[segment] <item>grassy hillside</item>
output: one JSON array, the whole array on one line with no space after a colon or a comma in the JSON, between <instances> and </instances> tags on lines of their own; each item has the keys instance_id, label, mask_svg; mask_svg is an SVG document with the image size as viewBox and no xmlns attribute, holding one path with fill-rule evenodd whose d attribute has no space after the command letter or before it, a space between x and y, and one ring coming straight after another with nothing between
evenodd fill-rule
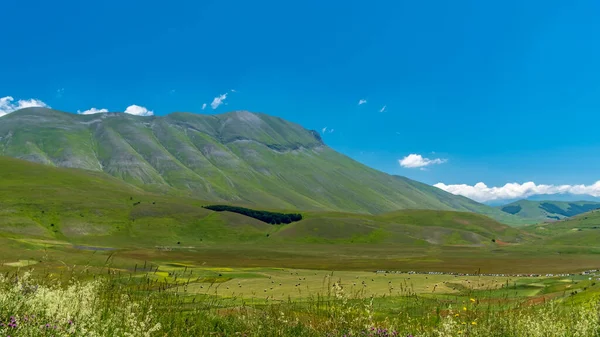
<instances>
[{"instance_id":1,"label":"grassy hillside","mask_svg":"<svg viewBox=\"0 0 600 337\"><path fill-rule=\"evenodd\" d=\"M595 210L590 212L581 214L575 217L555 222L526 227L527 231L544 238L544 244L549 245L557 245L583 247L600 247L600 210Z\"/></svg>"},{"instance_id":2,"label":"grassy hillside","mask_svg":"<svg viewBox=\"0 0 600 337\"><path fill-rule=\"evenodd\" d=\"M187 113L175 113L162 117L142 117L119 113L76 115L43 108L28 108L3 116L0 125L0 154L60 167L71 167L104 172L148 191L166 192L173 195L192 196L205 200L281 209L316 211L337 211L376 214L403 209L429 209L477 212L488 215L506 223L521 224L527 221L473 201L406 178L388 175L361 164L327 147L316 132L307 130L296 124L271 116L246 112L235 112L219 115L202 115Z\"/></svg>"},{"instance_id":3,"label":"grassy hillside","mask_svg":"<svg viewBox=\"0 0 600 337\"><path fill-rule=\"evenodd\" d=\"M224 243L257 243L266 244L287 243L387 243L420 246L451 245L490 245L493 239L511 242L523 241L523 232L478 214L463 212L421 210L408 210L378 215L326 212L303 212L303 220L286 225L273 225L239 214L228 212L216 212L203 208L207 203L194 198L161 195L148 192L103 173L75 169L57 168L0 156L0 236L30 242L56 242L109 247L147 247L158 246L177 247Z\"/></svg>"},{"instance_id":4,"label":"grassy hillside","mask_svg":"<svg viewBox=\"0 0 600 337\"><path fill-rule=\"evenodd\" d=\"M540 222L561 220L566 218L575 216L596 209L600 209L600 202L584 201L569 202L565 201L543 201L522 200L498 207L505 213L529 219L535 219Z\"/></svg>"},{"instance_id":5,"label":"grassy hillside","mask_svg":"<svg viewBox=\"0 0 600 337\"><path fill-rule=\"evenodd\" d=\"M282 227L273 237L303 242L320 243L392 243L410 246L447 245L473 245L480 246L493 244L492 240L498 240L516 243L527 239L527 235L515 228L502 224L482 215L464 212L421 210L405 210L374 216L337 213L309 213L302 221Z\"/></svg>"}]
</instances>

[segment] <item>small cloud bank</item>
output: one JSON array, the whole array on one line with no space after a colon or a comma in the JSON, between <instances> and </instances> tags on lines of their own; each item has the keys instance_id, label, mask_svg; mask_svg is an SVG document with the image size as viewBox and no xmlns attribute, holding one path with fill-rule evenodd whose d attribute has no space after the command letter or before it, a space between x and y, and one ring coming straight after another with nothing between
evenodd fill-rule
<instances>
[{"instance_id":1,"label":"small cloud bank","mask_svg":"<svg viewBox=\"0 0 600 337\"><path fill-rule=\"evenodd\" d=\"M473 186L464 184L448 185L441 183L434 184L434 186L456 195L461 195L479 202L485 202L497 200L526 198L535 195L569 194L582 195L590 195L596 197L600 197L600 181L590 185L546 185L542 184L538 185L533 182L526 182L522 184L516 183L508 183L500 187L489 187L481 181Z\"/></svg>"},{"instance_id":2,"label":"small cloud bank","mask_svg":"<svg viewBox=\"0 0 600 337\"><path fill-rule=\"evenodd\" d=\"M225 93L214 98L211 104L211 106L213 110L218 108L221 104L222 105L227 98L228 93Z\"/></svg>"},{"instance_id":3,"label":"small cloud bank","mask_svg":"<svg viewBox=\"0 0 600 337\"><path fill-rule=\"evenodd\" d=\"M136 105L131 105L126 108L124 112L128 114L139 116L153 116L154 114L153 110L149 110L145 107ZM100 109L94 108L92 108L84 111L78 110L76 114L87 115L101 113L108 113L109 111L110 110L104 108Z\"/></svg>"},{"instance_id":4,"label":"small cloud bank","mask_svg":"<svg viewBox=\"0 0 600 337\"><path fill-rule=\"evenodd\" d=\"M76 114L87 115L99 113L105 113L109 112L108 109L103 109L105 108L100 109L93 108L83 111L78 110Z\"/></svg>"},{"instance_id":5,"label":"small cloud bank","mask_svg":"<svg viewBox=\"0 0 600 337\"><path fill-rule=\"evenodd\" d=\"M124 112L130 114L140 116L153 116L154 112L144 107L136 105L129 105Z\"/></svg>"},{"instance_id":6,"label":"small cloud bank","mask_svg":"<svg viewBox=\"0 0 600 337\"><path fill-rule=\"evenodd\" d=\"M442 164L448 161L445 159L438 158L434 159L425 158L418 154L409 154L409 155L400 160L399 161L400 165L405 168L423 168L430 165L438 164Z\"/></svg>"},{"instance_id":7,"label":"small cloud bank","mask_svg":"<svg viewBox=\"0 0 600 337\"><path fill-rule=\"evenodd\" d=\"M15 102L13 97L9 96L4 97L0 98L0 117L1 117L10 113L17 110L30 107L44 107L49 108L51 107L42 101L37 99L33 99L19 100Z\"/></svg>"},{"instance_id":8,"label":"small cloud bank","mask_svg":"<svg viewBox=\"0 0 600 337\"><path fill-rule=\"evenodd\" d=\"M202 107L202 108L200 109L205 110L205 108L208 106L206 105L208 104L204 103L203 102Z\"/></svg>"},{"instance_id":9,"label":"small cloud bank","mask_svg":"<svg viewBox=\"0 0 600 337\"><path fill-rule=\"evenodd\" d=\"M367 100L365 99L360 99L358 103L358 105L366 104L367 102Z\"/></svg>"}]
</instances>

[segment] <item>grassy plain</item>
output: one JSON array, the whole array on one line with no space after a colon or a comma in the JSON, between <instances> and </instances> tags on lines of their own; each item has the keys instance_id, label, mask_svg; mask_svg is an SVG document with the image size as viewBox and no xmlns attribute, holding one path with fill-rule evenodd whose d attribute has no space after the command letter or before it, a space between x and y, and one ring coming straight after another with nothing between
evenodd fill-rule
<instances>
[{"instance_id":1,"label":"grassy plain","mask_svg":"<svg viewBox=\"0 0 600 337\"><path fill-rule=\"evenodd\" d=\"M600 291L596 275L574 275L553 277L404 274L351 270L296 269L279 267L218 267L186 260L167 260L138 263L129 255L111 251L86 249L77 254L65 245L55 244L54 248L36 249L45 253L41 260L21 260L3 263L0 281L0 299L6 305L0 308L0 321L13 322L22 330L0 326L0 332L14 335L27 331L27 336L45 336L49 333L62 336L82 335L82 331L98 333L103 336L119 336L126 332L128 336L228 336L235 335L260 336L480 336L597 336L600 331L597 302ZM32 278L22 274L25 270L34 273Z\"/></svg>"}]
</instances>

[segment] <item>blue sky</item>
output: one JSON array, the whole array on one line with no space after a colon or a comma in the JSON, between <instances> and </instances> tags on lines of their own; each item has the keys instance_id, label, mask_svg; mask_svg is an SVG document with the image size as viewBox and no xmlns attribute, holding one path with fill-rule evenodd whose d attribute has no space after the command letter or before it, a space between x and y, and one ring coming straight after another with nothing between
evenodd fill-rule
<instances>
[{"instance_id":1,"label":"blue sky","mask_svg":"<svg viewBox=\"0 0 600 337\"><path fill-rule=\"evenodd\" d=\"M328 129L323 136L328 145L366 164L389 173L407 176L430 184L473 185L481 181L490 187L531 181L538 185L584 184L586 189L600 179L600 139L596 130L600 124L600 26L598 1L391 1L191 1L75 1L5 0L0 28L2 35L0 97L13 96L12 107L20 100L37 99L57 109L73 112L92 108L122 111L134 104L160 115L175 111L217 113L242 109L280 116L311 129ZM430 165L410 168L402 167L399 161L412 153L431 160ZM215 110L210 106L215 97L227 93L226 99ZM425 158L411 157L413 166L426 164ZM453 192L469 194L457 186Z\"/></svg>"}]
</instances>

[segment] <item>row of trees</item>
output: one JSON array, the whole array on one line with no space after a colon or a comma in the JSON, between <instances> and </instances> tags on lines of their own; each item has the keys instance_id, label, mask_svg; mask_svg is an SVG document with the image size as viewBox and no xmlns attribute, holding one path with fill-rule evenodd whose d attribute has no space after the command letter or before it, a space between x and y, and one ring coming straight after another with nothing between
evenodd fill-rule
<instances>
[{"instance_id":1,"label":"row of trees","mask_svg":"<svg viewBox=\"0 0 600 337\"><path fill-rule=\"evenodd\" d=\"M236 213L251 217L270 224L287 224L298 221L302 219L302 214L288 214L265 211L257 210L250 209L241 207L224 205L210 205L208 206L204 206L204 208L218 212L227 211Z\"/></svg>"}]
</instances>

